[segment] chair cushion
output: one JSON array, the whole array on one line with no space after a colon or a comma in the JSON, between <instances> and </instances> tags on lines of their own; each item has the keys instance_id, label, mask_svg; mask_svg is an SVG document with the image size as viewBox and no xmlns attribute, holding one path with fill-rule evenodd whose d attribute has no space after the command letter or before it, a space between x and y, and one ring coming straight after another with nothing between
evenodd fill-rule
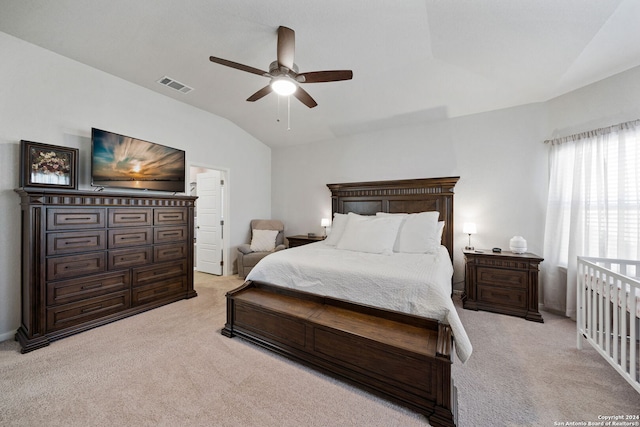
<instances>
[{"instance_id":1,"label":"chair cushion","mask_svg":"<svg viewBox=\"0 0 640 427\"><path fill-rule=\"evenodd\" d=\"M273 251L276 246L276 238L279 232L278 230L268 230L254 229L252 232L252 238L250 247L252 251L256 252Z\"/></svg>"}]
</instances>

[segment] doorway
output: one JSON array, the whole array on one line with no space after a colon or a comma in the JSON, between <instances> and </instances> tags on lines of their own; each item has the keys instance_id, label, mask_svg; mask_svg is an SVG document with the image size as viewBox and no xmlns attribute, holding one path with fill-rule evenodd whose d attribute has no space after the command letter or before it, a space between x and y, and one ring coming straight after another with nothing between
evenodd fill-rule
<instances>
[{"instance_id":1,"label":"doorway","mask_svg":"<svg viewBox=\"0 0 640 427\"><path fill-rule=\"evenodd\" d=\"M190 170L190 195L199 197L195 202L194 259L194 270L215 275L224 275L228 257L226 246L227 227L225 223L228 194L226 183L227 172L223 170L191 165Z\"/></svg>"}]
</instances>

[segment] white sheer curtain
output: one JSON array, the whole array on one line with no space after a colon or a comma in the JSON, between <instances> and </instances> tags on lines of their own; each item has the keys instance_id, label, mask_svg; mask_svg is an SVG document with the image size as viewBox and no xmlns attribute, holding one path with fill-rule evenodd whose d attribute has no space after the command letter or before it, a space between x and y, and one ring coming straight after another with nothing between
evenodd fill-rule
<instances>
[{"instance_id":1,"label":"white sheer curtain","mask_svg":"<svg viewBox=\"0 0 640 427\"><path fill-rule=\"evenodd\" d=\"M570 317L575 318L576 308L576 270L577 256L591 256L628 259L640 259L640 137L640 120L630 122L569 137L550 141L550 180L544 243L544 267L541 273L542 297L546 308L564 312Z\"/></svg>"}]
</instances>

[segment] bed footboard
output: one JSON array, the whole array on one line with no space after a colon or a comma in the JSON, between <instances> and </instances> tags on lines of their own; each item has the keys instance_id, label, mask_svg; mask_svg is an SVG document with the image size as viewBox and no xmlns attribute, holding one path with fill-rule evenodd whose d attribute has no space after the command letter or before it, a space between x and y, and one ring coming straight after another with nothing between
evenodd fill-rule
<instances>
[{"instance_id":1,"label":"bed footboard","mask_svg":"<svg viewBox=\"0 0 640 427\"><path fill-rule=\"evenodd\" d=\"M583 338L597 350L636 391L640 392L640 282L634 278L640 276L640 261L631 261L584 257L578 257L577 292L577 347L582 350Z\"/></svg>"},{"instance_id":2,"label":"bed footboard","mask_svg":"<svg viewBox=\"0 0 640 427\"><path fill-rule=\"evenodd\" d=\"M227 293L227 321L221 333L229 337L238 336L280 354L346 381L426 415L433 426L455 426L457 418L457 395L451 376L452 352L452 335L449 327L437 321L407 314L366 306L248 280L239 288Z\"/></svg>"}]
</instances>

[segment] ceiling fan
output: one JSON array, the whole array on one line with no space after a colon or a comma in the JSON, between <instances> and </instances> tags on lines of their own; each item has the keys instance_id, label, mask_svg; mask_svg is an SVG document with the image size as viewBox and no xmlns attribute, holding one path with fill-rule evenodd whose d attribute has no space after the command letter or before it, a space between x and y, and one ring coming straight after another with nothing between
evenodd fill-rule
<instances>
[{"instance_id":1,"label":"ceiling fan","mask_svg":"<svg viewBox=\"0 0 640 427\"><path fill-rule=\"evenodd\" d=\"M299 73L298 66L294 63L295 45L295 32L288 27L280 26L278 30L277 51L277 60L270 64L268 72L249 66L220 58L210 56L210 61L226 66L247 72L263 76L271 79L270 83L249 97L247 101L252 102L257 101L273 91L281 95L293 95L304 104L310 108L317 106L317 102L299 85L303 83L315 83L348 80L352 79L354 73L350 70L318 71Z\"/></svg>"}]
</instances>

